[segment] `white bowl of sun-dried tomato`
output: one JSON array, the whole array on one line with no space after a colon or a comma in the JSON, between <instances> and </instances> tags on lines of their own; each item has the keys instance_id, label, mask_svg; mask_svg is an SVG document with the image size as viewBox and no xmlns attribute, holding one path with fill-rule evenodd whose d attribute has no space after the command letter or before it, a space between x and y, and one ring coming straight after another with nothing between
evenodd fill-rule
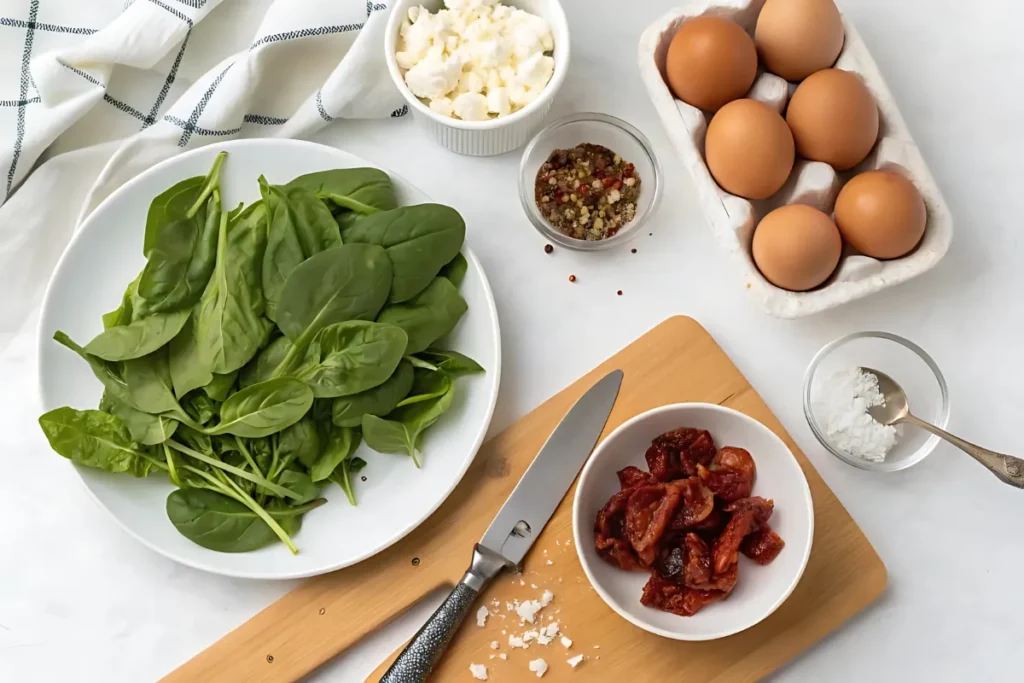
<instances>
[{"instance_id":1,"label":"white bowl of sun-dried tomato","mask_svg":"<svg viewBox=\"0 0 1024 683\"><path fill-rule=\"evenodd\" d=\"M767 427L738 411L712 404L686 403L663 406L636 416L615 429L594 451L581 473L573 505L573 527L578 555L585 573L598 594L618 614L640 628L668 638L691 641L718 639L757 625L778 609L798 584L810 555L814 523L812 497L800 466L786 444Z\"/></svg>"}]
</instances>

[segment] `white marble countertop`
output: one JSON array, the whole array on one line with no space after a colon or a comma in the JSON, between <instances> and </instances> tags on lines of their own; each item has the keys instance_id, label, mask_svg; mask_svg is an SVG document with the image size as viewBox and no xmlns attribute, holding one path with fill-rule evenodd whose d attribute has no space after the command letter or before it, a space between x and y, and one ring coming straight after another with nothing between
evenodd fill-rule
<instances>
[{"instance_id":1,"label":"white marble countertop","mask_svg":"<svg viewBox=\"0 0 1024 683\"><path fill-rule=\"evenodd\" d=\"M1024 10L1015 0L964 2L924 0L839 0L872 51L955 216L956 235L948 256L935 270L910 283L822 315L797 321L771 320L756 307L700 217L689 178L676 160L642 87L635 62L637 40L644 27L673 4L671 0L626 4L610 0L566 1L573 36L571 72L552 113L598 110L627 119L646 132L661 155L668 180L663 205L635 248L597 255L543 252L544 243L522 215L515 189L518 154L479 160L449 155L421 136L410 119L334 125L317 138L396 170L438 200L456 206L466 216L470 242L484 263L497 299L503 332L504 372L492 435L669 315L691 314L711 332L775 412L874 544L889 570L889 588L877 603L778 673L777 680L1008 680L1019 672L1019 635L1024 629L1024 594L1016 590L1024 549L1017 521L1024 506L1024 493L1003 485L961 453L943 445L921 464L903 473L878 475L853 469L824 452L813 438L800 410L802 372L818 347L843 333L872 328L903 334L923 346L943 369L950 387L953 430L993 448L1024 454L1019 428L1024 393L1022 241L1024 121L1024 45L1017 30ZM50 453L35 423L39 410L35 381L34 320L0 358L0 656L0 679L14 682L72 680L135 683L157 679L286 592L294 584L226 579L179 566L136 543L90 500L71 468ZM384 655L410 634L429 605L318 672L317 681L360 681ZM571 356L561 351L571 340L587 340Z\"/></svg>"}]
</instances>

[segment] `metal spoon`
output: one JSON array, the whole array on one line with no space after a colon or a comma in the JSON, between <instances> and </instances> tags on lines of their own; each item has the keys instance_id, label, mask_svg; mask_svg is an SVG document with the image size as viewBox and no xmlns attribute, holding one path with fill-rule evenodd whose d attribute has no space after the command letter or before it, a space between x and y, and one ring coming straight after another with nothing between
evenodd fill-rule
<instances>
[{"instance_id":1,"label":"metal spoon","mask_svg":"<svg viewBox=\"0 0 1024 683\"><path fill-rule=\"evenodd\" d=\"M1019 488L1024 488L1024 460L1011 456L997 453L968 442L916 417L910 413L907 396L903 389L889 376L877 370L869 368L860 368L865 372L872 374L877 378L880 391L884 397L885 405L869 407L869 414L877 421L885 425L892 425L900 423L910 423L936 435L959 448L983 465L1003 482Z\"/></svg>"}]
</instances>

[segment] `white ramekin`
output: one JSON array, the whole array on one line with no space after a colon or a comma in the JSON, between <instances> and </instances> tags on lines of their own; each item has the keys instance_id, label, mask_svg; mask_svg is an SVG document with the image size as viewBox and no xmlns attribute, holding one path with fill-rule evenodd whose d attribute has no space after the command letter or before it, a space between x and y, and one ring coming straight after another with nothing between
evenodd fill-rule
<instances>
[{"instance_id":1,"label":"white ramekin","mask_svg":"<svg viewBox=\"0 0 1024 683\"><path fill-rule=\"evenodd\" d=\"M414 118L440 145L456 153L475 156L489 156L501 154L520 148L540 129L556 94L564 81L569 65L570 46L568 24L559 0L503 0L503 4L511 5L543 17L550 24L554 45L554 72L551 80L535 100L514 114L486 121L465 121L443 116L435 112L414 96L405 83L396 60L397 45L400 27L410 7L421 5L435 12L443 6L443 0L394 0L385 35L385 57L392 80L405 99Z\"/></svg>"}]
</instances>

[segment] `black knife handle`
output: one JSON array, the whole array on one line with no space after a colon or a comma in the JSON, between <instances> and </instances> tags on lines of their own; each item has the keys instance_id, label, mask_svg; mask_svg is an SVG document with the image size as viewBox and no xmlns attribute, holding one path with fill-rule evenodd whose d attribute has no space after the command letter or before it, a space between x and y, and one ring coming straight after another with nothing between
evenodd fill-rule
<instances>
[{"instance_id":1,"label":"black knife handle","mask_svg":"<svg viewBox=\"0 0 1024 683\"><path fill-rule=\"evenodd\" d=\"M419 631L380 680L380 683L425 683L450 642L470 611L476 599L489 582L508 564L503 557L477 544L471 567L449 595Z\"/></svg>"}]
</instances>

